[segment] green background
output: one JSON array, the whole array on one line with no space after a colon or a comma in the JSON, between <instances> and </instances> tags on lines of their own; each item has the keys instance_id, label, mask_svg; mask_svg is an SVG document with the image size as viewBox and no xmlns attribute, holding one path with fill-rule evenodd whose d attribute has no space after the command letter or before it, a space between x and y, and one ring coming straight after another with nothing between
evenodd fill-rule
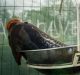
<instances>
[{"instance_id":1,"label":"green background","mask_svg":"<svg viewBox=\"0 0 80 75\"><path fill-rule=\"evenodd\" d=\"M60 6L61 0L0 0L0 75L44 75L34 69L26 67L25 61L22 57L22 66L19 67L16 63L12 55L12 53L8 44L7 36L7 32L5 28L5 26L8 20L12 19L10 18L15 18L17 17L23 20L24 21L25 21L29 22L33 24L51 36L64 43L70 45L76 44L77 43L76 38L77 34L76 36L76 26L77 14L76 9L75 0L64 0L61 11L61 15L59 11L60 10ZM79 71L75 72L73 72L72 68L71 70L67 69L63 69L59 70L50 70L54 73L51 75L80 75ZM76 69L74 70L76 70L80 69L78 68Z\"/></svg>"}]
</instances>

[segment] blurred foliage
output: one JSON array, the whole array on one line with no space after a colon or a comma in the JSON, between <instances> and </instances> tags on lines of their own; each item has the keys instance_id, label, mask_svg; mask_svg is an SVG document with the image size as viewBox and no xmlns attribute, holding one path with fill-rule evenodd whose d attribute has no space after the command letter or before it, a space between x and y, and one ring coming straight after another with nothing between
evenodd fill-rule
<instances>
[{"instance_id":1,"label":"blurred foliage","mask_svg":"<svg viewBox=\"0 0 80 75\"><path fill-rule=\"evenodd\" d=\"M72 0L66 0L62 1L64 2L62 6L61 14L59 14L60 4L56 3L58 1L52 0L45 0L46 6L40 6L40 10L34 10L36 9L28 10L24 10L17 15L17 13L14 14L14 12L15 11L11 10L10 11L14 11L12 13L12 16L11 14L8 9L8 7L6 10L6 7L0 7L0 18L1 18L4 25L5 25L8 20L13 17L16 17L23 18L24 21L31 21L31 23L32 23L38 27L43 31L55 38L57 38L59 40L68 44L76 44L76 34L75 36L72 32L74 25L76 28L76 9L72 1ZM0 28L1 30L1 25Z\"/></svg>"}]
</instances>

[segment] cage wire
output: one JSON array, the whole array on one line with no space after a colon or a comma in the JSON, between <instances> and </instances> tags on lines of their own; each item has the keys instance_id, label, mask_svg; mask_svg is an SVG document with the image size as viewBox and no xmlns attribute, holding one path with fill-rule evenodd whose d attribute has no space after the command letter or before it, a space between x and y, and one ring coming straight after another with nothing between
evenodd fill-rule
<instances>
[{"instance_id":1,"label":"cage wire","mask_svg":"<svg viewBox=\"0 0 80 75\"><path fill-rule=\"evenodd\" d=\"M30 75L42 75L42 74L33 69L27 68L28 67L19 69L17 65L16 65L12 55L11 52L11 51L8 44L8 39L6 39L7 36L6 35L7 33L5 29L6 22L12 18L18 17L24 21L27 21L35 25L43 31L50 35L51 36L56 38L64 43L68 44L69 45L77 44L77 36L76 38L77 34L76 32L77 24L77 13L79 13L75 11L76 9L75 0L69 0L71 1L65 0L36 0L38 1L34 0L27 0L29 1L23 0L0 0L0 19L2 20L2 24L0 21L0 30L3 30L1 31L0 32L0 75L6 75L6 73L11 75L15 74L16 75L22 75L20 74L27 75L25 74ZM75 35L74 33L75 31ZM37 54L36 56L38 56Z\"/></svg>"}]
</instances>

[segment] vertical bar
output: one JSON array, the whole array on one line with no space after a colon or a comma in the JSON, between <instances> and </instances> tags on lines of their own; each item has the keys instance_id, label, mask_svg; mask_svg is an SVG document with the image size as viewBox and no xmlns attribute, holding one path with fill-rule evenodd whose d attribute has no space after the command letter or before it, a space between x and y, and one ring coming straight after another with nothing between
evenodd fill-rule
<instances>
[{"instance_id":1,"label":"vertical bar","mask_svg":"<svg viewBox=\"0 0 80 75\"><path fill-rule=\"evenodd\" d=\"M59 25L60 35L60 39L63 43L64 42L64 38L63 33L64 35L63 30L62 19L63 12L62 14L59 13L58 17L59 15Z\"/></svg>"},{"instance_id":2,"label":"vertical bar","mask_svg":"<svg viewBox=\"0 0 80 75\"><path fill-rule=\"evenodd\" d=\"M1 40L2 36L2 33L0 32L1 33L0 36L0 75L2 75L2 40L1 42L2 38ZM2 10L1 12L2 7L0 7L0 16L1 14ZM0 5L2 3L1 0L0 1ZM3 18L1 17L0 17L1 19ZM0 24L1 24L1 23L0 22Z\"/></svg>"},{"instance_id":3,"label":"vertical bar","mask_svg":"<svg viewBox=\"0 0 80 75\"><path fill-rule=\"evenodd\" d=\"M61 0L60 8L59 13L61 14L63 4L63 0Z\"/></svg>"},{"instance_id":4,"label":"vertical bar","mask_svg":"<svg viewBox=\"0 0 80 75\"><path fill-rule=\"evenodd\" d=\"M52 21L53 19L53 23L54 29L55 34L59 34L58 33L57 29L58 30L56 25L56 21L55 17L56 19L55 14L55 10L56 12L55 8L56 9L54 0L52 1L53 3L52 11L53 9L53 16L54 14ZM54 36L57 37L59 35ZM53 32L53 34L54 34L54 33Z\"/></svg>"},{"instance_id":5,"label":"vertical bar","mask_svg":"<svg viewBox=\"0 0 80 75\"><path fill-rule=\"evenodd\" d=\"M11 70L11 64L10 63L12 62L6 61L10 59L10 56L6 56L8 52L9 53L9 50L8 50L9 49L8 46L5 46L6 44L5 42L7 39L5 39L5 37L3 36L4 41L3 41L4 43L3 43L3 60L5 60L5 61L3 61L3 67L2 68L3 68L2 74L3 73L3 75L9 74L8 75L11 74L12 70ZM7 14L8 13L6 8L8 7L6 6L6 0L5 0L5 6L4 6L4 14L3 14L4 19L3 20L4 20L3 24L6 25ZM6 52L5 50L7 50ZM8 65L9 63L10 65ZM7 57L9 57L7 58ZM7 63L5 64L5 63ZM6 57L5 56L6 56Z\"/></svg>"},{"instance_id":6,"label":"vertical bar","mask_svg":"<svg viewBox=\"0 0 80 75\"><path fill-rule=\"evenodd\" d=\"M33 0L32 0L31 11L31 23L33 23L33 19L32 15L34 14L32 14L33 6Z\"/></svg>"},{"instance_id":7,"label":"vertical bar","mask_svg":"<svg viewBox=\"0 0 80 75\"><path fill-rule=\"evenodd\" d=\"M71 21L71 36L72 34L71 40L71 44L74 44L74 40L73 35L74 37L73 33L74 35L73 31L74 27L73 28L74 25ZM71 6L72 4L72 0L70 2L70 5L71 11L72 13L73 6ZM72 16L71 15L71 17L72 17ZM70 13L70 14L71 14L71 13Z\"/></svg>"},{"instance_id":8,"label":"vertical bar","mask_svg":"<svg viewBox=\"0 0 80 75\"><path fill-rule=\"evenodd\" d=\"M3 69L4 65L3 67L4 64L3 59L3 55L4 43L4 34L2 37L2 46L1 44L2 48L1 59L1 75L4 75L4 67ZM4 15L2 16L4 21L2 22L5 24L5 10L6 4L6 0L5 1L5 3L3 13Z\"/></svg>"},{"instance_id":9,"label":"vertical bar","mask_svg":"<svg viewBox=\"0 0 80 75\"><path fill-rule=\"evenodd\" d=\"M15 0L14 1L14 5L13 8L14 6L13 11L13 19L15 16Z\"/></svg>"},{"instance_id":10,"label":"vertical bar","mask_svg":"<svg viewBox=\"0 0 80 75\"><path fill-rule=\"evenodd\" d=\"M22 16L22 21L24 21L24 0L23 1L23 5Z\"/></svg>"},{"instance_id":11,"label":"vertical bar","mask_svg":"<svg viewBox=\"0 0 80 75\"><path fill-rule=\"evenodd\" d=\"M3 75L3 72L2 71L3 71L3 46L2 46L4 44L2 43L2 45L1 45L1 75ZM2 37L3 38L3 37ZM3 39L2 40L3 40Z\"/></svg>"},{"instance_id":12,"label":"vertical bar","mask_svg":"<svg viewBox=\"0 0 80 75\"><path fill-rule=\"evenodd\" d=\"M80 51L80 39L78 38L80 38L79 34L80 36L80 30L79 17L79 4L77 4L77 41L78 47L78 51Z\"/></svg>"},{"instance_id":13,"label":"vertical bar","mask_svg":"<svg viewBox=\"0 0 80 75\"><path fill-rule=\"evenodd\" d=\"M61 32L62 36L62 42L64 42L64 37L65 39L64 32L64 26L65 22L64 24L65 20L64 22L65 16L65 11L62 12L62 6L63 8L67 8L69 7L64 7L63 2L64 4L63 0L62 0L62 4L60 14L59 12L60 16L60 17L64 16L62 20L63 20L63 24L61 20L60 19L62 26L62 34ZM66 12L67 12L67 11L66 10Z\"/></svg>"}]
</instances>

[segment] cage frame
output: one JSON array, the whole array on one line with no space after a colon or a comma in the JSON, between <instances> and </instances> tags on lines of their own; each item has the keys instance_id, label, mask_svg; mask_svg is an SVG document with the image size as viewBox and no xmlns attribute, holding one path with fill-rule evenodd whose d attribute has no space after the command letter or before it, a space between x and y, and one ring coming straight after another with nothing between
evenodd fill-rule
<instances>
[{"instance_id":1,"label":"cage frame","mask_svg":"<svg viewBox=\"0 0 80 75\"><path fill-rule=\"evenodd\" d=\"M79 51L75 53L73 57L72 62L68 63L60 64L52 64L49 66L44 66L49 64L31 64L27 63L27 67L31 68L40 69L60 69L67 68L76 67L80 66L80 61L79 60L80 56L80 52ZM54 48L40 49L35 50L31 50L19 51L17 52L32 52L30 51L34 52L39 51L44 51L49 50L47 51L51 50L60 49L73 48L74 47L75 48L76 46L76 49L78 45L72 45L70 46L58 47ZM79 62L79 63L78 64L78 62Z\"/></svg>"}]
</instances>

